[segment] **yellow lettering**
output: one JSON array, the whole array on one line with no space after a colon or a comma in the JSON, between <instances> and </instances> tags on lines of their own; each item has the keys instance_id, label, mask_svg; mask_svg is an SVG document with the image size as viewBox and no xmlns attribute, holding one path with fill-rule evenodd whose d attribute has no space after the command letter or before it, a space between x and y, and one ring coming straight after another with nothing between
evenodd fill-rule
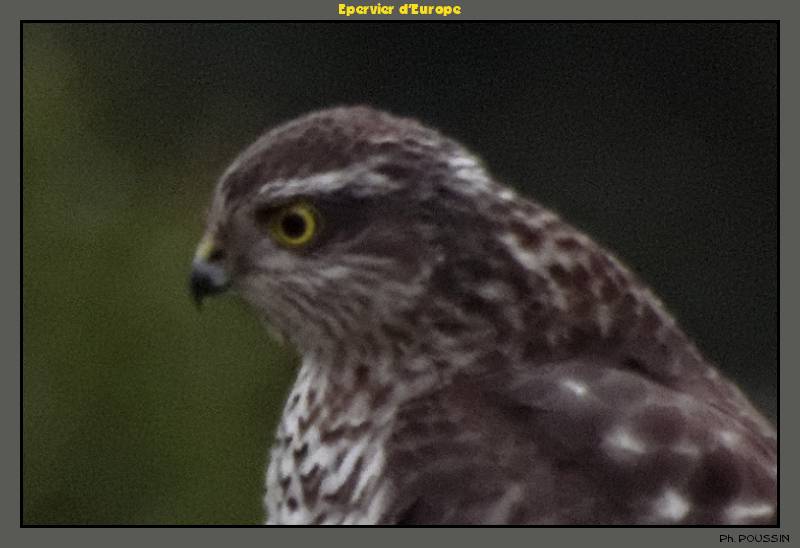
<instances>
[{"instance_id":1,"label":"yellow lettering","mask_svg":"<svg viewBox=\"0 0 800 548\"><path fill-rule=\"evenodd\" d=\"M401 15L435 15L446 17L453 14L458 15L462 14L462 7L459 5L444 5L428 6L416 3L404 3L398 7L397 12ZM384 5L379 2L375 4L359 5L351 5L344 3L337 4L337 10L338 14L348 17L355 15L392 15L397 6L391 5Z\"/></svg>"}]
</instances>

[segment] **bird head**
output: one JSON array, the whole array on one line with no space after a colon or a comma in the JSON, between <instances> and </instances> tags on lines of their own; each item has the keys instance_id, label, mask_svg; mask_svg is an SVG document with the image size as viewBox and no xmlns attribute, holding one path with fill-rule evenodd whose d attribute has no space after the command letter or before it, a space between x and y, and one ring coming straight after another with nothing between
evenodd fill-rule
<instances>
[{"instance_id":1,"label":"bird head","mask_svg":"<svg viewBox=\"0 0 800 548\"><path fill-rule=\"evenodd\" d=\"M482 211L498 193L476 158L457 143L412 120L397 117L365 107L333 108L305 116L266 133L247 149L226 170L216 188L205 232L194 258L190 286L196 300L232 288L274 327L303 349L374 330L376 326L414 322L415 311L426 302L436 285L452 285L456 258L481 255L475 248L493 245L488 217ZM444 300L451 287L439 288L437 299Z\"/></svg>"}]
</instances>

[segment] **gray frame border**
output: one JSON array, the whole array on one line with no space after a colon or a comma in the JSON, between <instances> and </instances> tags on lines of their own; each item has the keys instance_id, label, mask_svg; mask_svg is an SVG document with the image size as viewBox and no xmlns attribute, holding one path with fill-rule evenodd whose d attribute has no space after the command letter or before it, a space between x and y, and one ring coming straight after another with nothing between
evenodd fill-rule
<instances>
[{"instance_id":1,"label":"gray frame border","mask_svg":"<svg viewBox=\"0 0 800 548\"><path fill-rule=\"evenodd\" d=\"M0 203L4 210L0 218L3 249L13 257L14 268L2 268L4 297L2 336L3 348L14 349L3 371L2 389L9 392L2 399L3 432L8 432L11 449L2 453L4 477L3 515L4 537L11 546L65 545L140 545L154 541L216 546L223 542L239 541L307 543L336 541L348 546L357 541L373 543L393 539L405 545L424 536L434 542L465 542L481 546L501 540L513 546L552 542L567 545L605 543L616 546L637 545L673 546L682 541L719 544L719 534L797 534L797 491L788 487L799 484L797 470L786 464L799 461L797 439L785 425L798 411L792 388L797 386L798 369L785 366L797 362L800 349L792 327L800 323L797 287L785 280L800 279L796 235L800 230L800 222L789 207L798 203L798 187L789 183L799 179L795 149L799 141L797 104L786 98L800 96L797 71L791 69L793 58L788 52L800 51L800 25L789 0L762 5L740 0L648 4L622 0L613 2L563 1L547 5L524 4L516 0L474 0L422 2L428 4L461 4L464 12L458 17L448 17L447 21L469 20L550 19L625 20L648 19L755 19L780 21L780 163L779 210L780 214L779 259L780 345L779 413L784 419L780 435L781 529L701 528L523 528L394 530L378 529L323 529L193 528L89 528L19 528L20 419L21 317L21 269L15 261L21 259L21 129L20 125L21 86L4 86L4 116L2 153L9 168ZM187 3L141 2L115 6L96 0L40 3L11 8L13 17L4 19L2 58L10 73L21 79L20 20L43 19L226 19L231 18L314 20L351 20L336 15L337 0L307 0L274 5L263 1L232 0L223 4L202 0ZM353 5L372 2L341 0ZM383 5L403 3L384 0ZM406 22L425 20L405 17Z\"/></svg>"}]
</instances>

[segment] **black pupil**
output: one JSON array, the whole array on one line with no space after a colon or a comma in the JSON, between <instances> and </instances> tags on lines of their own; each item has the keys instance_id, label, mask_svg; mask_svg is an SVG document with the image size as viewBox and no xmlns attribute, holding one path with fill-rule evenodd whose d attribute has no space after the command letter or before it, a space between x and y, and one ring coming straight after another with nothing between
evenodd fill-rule
<instances>
[{"instance_id":1,"label":"black pupil","mask_svg":"<svg viewBox=\"0 0 800 548\"><path fill-rule=\"evenodd\" d=\"M292 239L300 238L304 235L307 229L306 220L300 215L296 213L287 213L281 220L281 228L286 236Z\"/></svg>"}]
</instances>

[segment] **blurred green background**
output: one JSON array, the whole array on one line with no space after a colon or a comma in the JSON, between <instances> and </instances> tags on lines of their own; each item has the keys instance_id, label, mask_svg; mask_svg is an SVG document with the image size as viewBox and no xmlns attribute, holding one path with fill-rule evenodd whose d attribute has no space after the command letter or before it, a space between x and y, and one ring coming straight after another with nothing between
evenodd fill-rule
<instances>
[{"instance_id":1,"label":"blurred green background","mask_svg":"<svg viewBox=\"0 0 800 548\"><path fill-rule=\"evenodd\" d=\"M28 24L23 24L23 522L27 524L139 524L260 523L264 471L269 442L297 360L292 351L270 341L248 309L231 298L215 299L199 314L186 294L186 275L215 180L235 154L264 129L309 110L342 103L367 103L422 119L461 140L484 157L497 176L554 208L617 252L655 288L708 355L732 375L770 416L776 418L777 354L777 24L291 24Z\"/></svg>"}]
</instances>

